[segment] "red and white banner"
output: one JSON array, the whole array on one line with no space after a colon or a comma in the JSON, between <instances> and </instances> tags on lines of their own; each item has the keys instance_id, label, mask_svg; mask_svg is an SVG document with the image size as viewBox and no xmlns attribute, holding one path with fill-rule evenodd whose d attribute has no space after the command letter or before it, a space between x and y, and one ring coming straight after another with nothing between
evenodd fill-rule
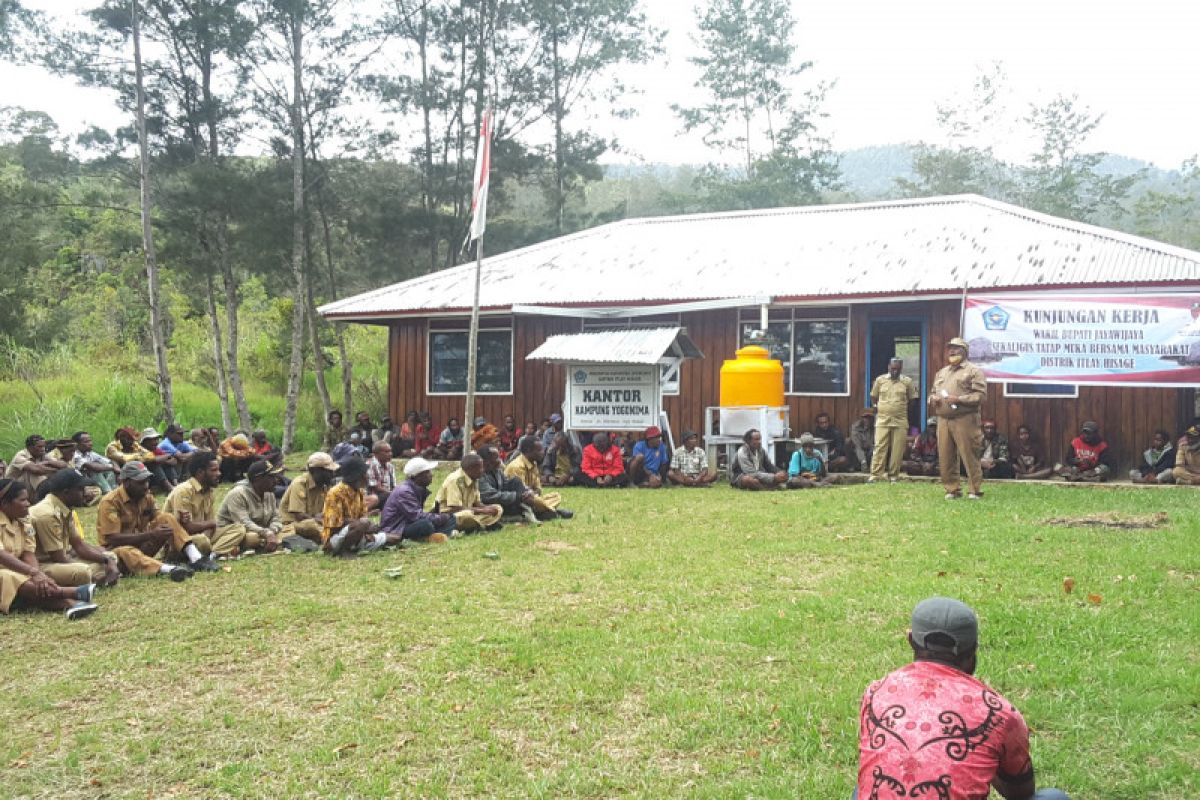
<instances>
[{"instance_id":1,"label":"red and white banner","mask_svg":"<svg viewBox=\"0 0 1200 800\"><path fill-rule=\"evenodd\" d=\"M1192 386L1200 384L1200 292L1172 294L1115 295L996 295L970 296L965 299L963 335L970 345L970 360L983 370L989 381L1091 385L1162 386Z\"/></svg>"},{"instance_id":2,"label":"red and white banner","mask_svg":"<svg viewBox=\"0 0 1200 800\"><path fill-rule=\"evenodd\" d=\"M479 239L484 233L486 226L487 202L489 183L492 127L492 111L487 107L483 112L477 149L473 188L472 211L472 219L468 242Z\"/></svg>"}]
</instances>

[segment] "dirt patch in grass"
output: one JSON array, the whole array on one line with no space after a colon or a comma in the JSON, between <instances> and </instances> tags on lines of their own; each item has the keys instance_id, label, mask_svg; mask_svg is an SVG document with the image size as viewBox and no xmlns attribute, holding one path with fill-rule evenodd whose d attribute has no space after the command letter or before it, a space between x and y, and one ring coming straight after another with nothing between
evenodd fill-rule
<instances>
[{"instance_id":1,"label":"dirt patch in grass","mask_svg":"<svg viewBox=\"0 0 1200 800\"><path fill-rule=\"evenodd\" d=\"M1067 517L1052 517L1042 520L1042 524L1071 527L1095 527L1121 529L1147 529L1165 526L1169 524L1169 515L1165 512L1159 512L1151 514L1124 514L1116 512L1101 513Z\"/></svg>"},{"instance_id":2,"label":"dirt patch in grass","mask_svg":"<svg viewBox=\"0 0 1200 800\"><path fill-rule=\"evenodd\" d=\"M551 555L559 555L565 552L579 551L577 546L566 542L554 540L543 540L535 543L535 547Z\"/></svg>"}]
</instances>

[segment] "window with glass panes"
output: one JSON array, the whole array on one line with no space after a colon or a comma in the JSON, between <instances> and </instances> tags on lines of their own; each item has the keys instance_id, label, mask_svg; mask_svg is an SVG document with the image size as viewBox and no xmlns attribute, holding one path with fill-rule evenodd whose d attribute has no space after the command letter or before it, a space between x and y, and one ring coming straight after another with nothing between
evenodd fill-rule
<instances>
[{"instance_id":1,"label":"window with glass panes","mask_svg":"<svg viewBox=\"0 0 1200 800\"><path fill-rule=\"evenodd\" d=\"M428 394L465 394L467 379L467 353L469 332L461 322L455 321L431 321L428 336ZM476 392L480 394L511 394L513 378L512 337L511 321L482 320L477 342Z\"/></svg>"},{"instance_id":2,"label":"window with glass panes","mask_svg":"<svg viewBox=\"0 0 1200 800\"><path fill-rule=\"evenodd\" d=\"M765 347L774 358L782 362L785 374L785 387L788 394L845 396L849 391L849 316L847 308L775 308L769 310L767 329L761 329L760 309L743 309L740 314L739 331L740 346L755 344Z\"/></svg>"}]
</instances>

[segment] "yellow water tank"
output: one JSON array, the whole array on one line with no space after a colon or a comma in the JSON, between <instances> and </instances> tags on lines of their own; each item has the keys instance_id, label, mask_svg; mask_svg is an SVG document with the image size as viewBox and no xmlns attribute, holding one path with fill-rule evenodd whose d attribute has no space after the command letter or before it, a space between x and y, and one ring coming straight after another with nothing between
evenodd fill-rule
<instances>
[{"instance_id":1,"label":"yellow water tank","mask_svg":"<svg viewBox=\"0 0 1200 800\"><path fill-rule=\"evenodd\" d=\"M724 361L720 375L720 405L725 407L734 406L758 406L781 407L785 405L784 370L781 361L771 358L768 350L760 346L750 345L736 351L736 359Z\"/></svg>"}]
</instances>

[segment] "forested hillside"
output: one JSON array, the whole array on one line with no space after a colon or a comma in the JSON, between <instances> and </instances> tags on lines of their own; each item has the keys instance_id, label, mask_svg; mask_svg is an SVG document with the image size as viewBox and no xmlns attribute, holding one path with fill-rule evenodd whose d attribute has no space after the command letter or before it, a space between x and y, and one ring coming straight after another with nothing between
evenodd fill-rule
<instances>
[{"instance_id":1,"label":"forested hillside","mask_svg":"<svg viewBox=\"0 0 1200 800\"><path fill-rule=\"evenodd\" d=\"M1005 161L987 145L995 75L982 75L973 98L957 106L932 109L946 135L936 144L881 145L838 155L826 140L825 85L794 93L810 65L793 48L790 5L778 0L702 4L697 16L702 54L689 60L703 104L675 109L680 129L700 132L713 153L709 164L613 166L619 155L585 123L598 114L637 114L637 99L620 82L621 66L658 58L657 33L646 25L639 0L573 0L568 14L562 0L362 3L351 0L110 0L99 2L79 27L65 29L9 0L0 0L0 58L44 67L83 85L114 90L129 126L68 137L44 114L12 107L0 113L0 449L11 452L27 430L58 436L82 425L212 423L231 429L262 424L288 448L312 445L328 408L382 410L384 344L379 329L328 325L314 311L321 302L449 266L473 255L460 249L468 221L476 130L486 104L497 111L486 251L492 254L625 217L972 192L1190 247L1200 247L1200 173L1194 160L1168 172L1087 147L1102 115L1067 96L1025 111L1018 123L1037 147L1019 162ZM739 35L759 43L747 51Z\"/></svg>"}]
</instances>

